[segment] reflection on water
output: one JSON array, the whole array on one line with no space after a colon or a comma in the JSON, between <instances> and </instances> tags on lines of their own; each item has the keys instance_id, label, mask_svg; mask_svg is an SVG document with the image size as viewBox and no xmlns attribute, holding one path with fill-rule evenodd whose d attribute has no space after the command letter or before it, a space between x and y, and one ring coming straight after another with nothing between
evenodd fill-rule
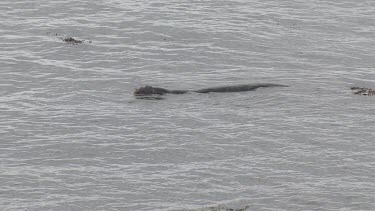
<instances>
[{"instance_id":1,"label":"reflection on water","mask_svg":"<svg viewBox=\"0 0 375 211\"><path fill-rule=\"evenodd\" d=\"M133 96L137 99L150 100L161 100L165 98L160 95L152 95L146 96L138 95Z\"/></svg>"}]
</instances>

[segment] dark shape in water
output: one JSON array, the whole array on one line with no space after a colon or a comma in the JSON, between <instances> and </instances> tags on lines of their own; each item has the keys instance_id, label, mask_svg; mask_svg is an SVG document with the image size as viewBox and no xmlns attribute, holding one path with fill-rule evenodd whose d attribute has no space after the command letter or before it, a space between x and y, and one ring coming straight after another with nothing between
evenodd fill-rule
<instances>
[{"instance_id":1,"label":"dark shape in water","mask_svg":"<svg viewBox=\"0 0 375 211\"><path fill-rule=\"evenodd\" d=\"M68 37L64 38L61 38L63 41L69 44L73 44L73 45L82 43L85 41L83 40L79 40L75 39L72 37Z\"/></svg>"},{"instance_id":2,"label":"dark shape in water","mask_svg":"<svg viewBox=\"0 0 375 211\"><path fill-rule=\"evenodd\" d=\"M92 43L92 41L90 40L81 40L74 38L70 36L66 36L60 35L56 33L52 34L57 37L59 39L65 42L65 43L75 45L85 43L85 42ZM47 32L47 34L51 34L51 32Z\"/></svg>"},{"instance_id":3,"label":"dark shape in water","mask_svg":"<svg viewBox=\"0 0 375 211\"><path fill-rule=\"evenodd\" d=\"M136 96L159 95L161 95L169 93L172 94L184 94L190 92L202 93L219 92L237 92L252 91L262 87L288 87L287 85L283 85L270 83L261 83L257 84L246 84L230 86L222 86L207 88L195 90L170 90L163 88L148 86L141 87L135 90L133 94Z\"/></svg>"},{"instance_id":4,"label":"dark shape in water","mask_svg":"<svg viewBox=\"0 0 375 211\"><path fill-rule=\"evenodd\" d=\"M371 96L375 95L375 90L370 88L360 87L351 87L351 89L353 92L353 94L360 95Z\"/></svg>"}]
</instances>

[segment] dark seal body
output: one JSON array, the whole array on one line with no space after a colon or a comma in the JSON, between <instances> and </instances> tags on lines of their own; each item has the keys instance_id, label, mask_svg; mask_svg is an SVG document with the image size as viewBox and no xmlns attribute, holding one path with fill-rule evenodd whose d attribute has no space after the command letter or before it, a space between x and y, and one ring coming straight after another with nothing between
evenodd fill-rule
<instances>
[{"instance_id":1,"label":"dark seal body","mask_svg":"<svg viewBox=\"0 0 375 211\"><path fill-rule=\"evenodd\" d=\"M252 91L262 87L288 87L285 85L276 84L268 83L261 83L257 84L246 84L230 86L223 86L208 88L196 90L194 92L200 93L219 92L237 92Z\"/></svg>"},{"instance_id":2,"label":"dark seal body","mask_svg":"<svg viewBox=\"0 0 375 211\"><path fill-rule=\"evenodd\" d=\"M190 92L202 93L219 92L237 92L252 91L262 87L288 87L287 85L283 85L270 83L260 83L258 84L246 84L230 86L221 86L194 90L188 91L190 90L168 90L168 89L149 86L140 87L134 91L134 95L137 96L157 95L161 95L169 93L172 94L182 94Z\"/></svg>"}]
</instances>

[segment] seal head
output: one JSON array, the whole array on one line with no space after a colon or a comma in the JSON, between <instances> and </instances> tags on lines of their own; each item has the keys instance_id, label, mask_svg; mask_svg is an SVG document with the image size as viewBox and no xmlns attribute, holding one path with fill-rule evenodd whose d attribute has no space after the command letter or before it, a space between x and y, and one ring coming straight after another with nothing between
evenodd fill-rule
<instances>
[{"instance_id":1,"label":"seal head","mask_svg":"<svg viewBox=\"0 0 375 211\"><path fill-rule=\"evenodd\" d=\"M169 93L169 91L165 89L161 88L155 88L151 86L146 86L138 88L134 91L133 95L134 94L136 96L155 95L153 94L162 95L166 93Z\"/></svg>"}]
</instances>

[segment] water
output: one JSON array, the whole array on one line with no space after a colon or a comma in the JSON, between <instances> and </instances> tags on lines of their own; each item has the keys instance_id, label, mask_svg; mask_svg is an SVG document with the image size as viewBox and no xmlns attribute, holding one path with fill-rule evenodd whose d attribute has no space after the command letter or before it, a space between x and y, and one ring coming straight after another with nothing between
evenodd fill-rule
<instances>
[{"instance_id":1,"label":"water","mask_svg":"<svg viewBox=\"0 0 375 211\"><path fill-rule=\"evenodd\" d=\"M375 150L374 97L351 95L350 86L375 87L375 12L375 1L333 0L298 1L294 0L238 1L70 1L40 1L4 0L0 2L0 203L0 210L163 210L202 209L209 206L225 205L234 209L248 206L248 210L375 210ZM166 95L163 100L140 100L131 96L134 88L148 84L173 89L193 89L213 86L262 82L289 84L288 88L264 88L253 92L170 95ZM71 36L86 42L76 45L67 44L58 38Z\"/></svg>"}]
</instances>

